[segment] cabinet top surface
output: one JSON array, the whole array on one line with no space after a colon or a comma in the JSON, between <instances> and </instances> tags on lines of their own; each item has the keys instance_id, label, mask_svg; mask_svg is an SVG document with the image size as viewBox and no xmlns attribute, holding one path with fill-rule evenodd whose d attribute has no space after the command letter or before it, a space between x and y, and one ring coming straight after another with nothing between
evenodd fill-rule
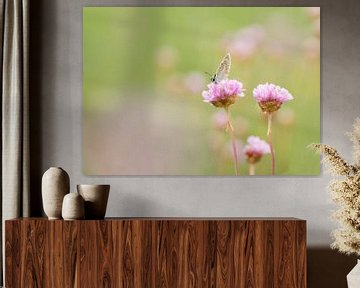
<instances>
[{"instance_id":1,"label":"cabinet top surface","mask_svg":"<svg viewBox=\"0 0 360 288\"><path fill-rule=\"evenodd\" d=\"M305 221L307 220L297 218L289 217L108 217L102 220L74 220L77 221L133 221L137 220L138 221ZM21 218L9 219L5 221L30 221L34 220L41 221L65 221L61 219L57 220L49 220L44 217L31 217L27 218Z\"/></svg>"}]
</instances>

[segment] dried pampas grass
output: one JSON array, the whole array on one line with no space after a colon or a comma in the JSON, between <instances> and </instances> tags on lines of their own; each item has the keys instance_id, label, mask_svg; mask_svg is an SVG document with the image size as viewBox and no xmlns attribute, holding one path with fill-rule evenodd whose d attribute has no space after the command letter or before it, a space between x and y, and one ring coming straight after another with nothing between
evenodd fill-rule
<instances>
[{"instance_id":1,"label":"dried pampas grass","mask_svg":"<svg viewBox=\"0 0 360 288\"><path fill-rule=\"evenodd\" d=\"M323 162L328 166L330 171L336 178L331 181L329 185L330 194L333 201L338 205L338 209L333 213L332 218L343 226L332 233L334 240L331 247L338 250L343 253L348 254L356 254L360 256L360 118L357 118L354 124L352 132L348 134L353 144L353 151L354 165L350 164L342 158L336 149L330 146L323 144L311 144L310 147L317 152L324 155Z\"/></svg>"}]
</instances>

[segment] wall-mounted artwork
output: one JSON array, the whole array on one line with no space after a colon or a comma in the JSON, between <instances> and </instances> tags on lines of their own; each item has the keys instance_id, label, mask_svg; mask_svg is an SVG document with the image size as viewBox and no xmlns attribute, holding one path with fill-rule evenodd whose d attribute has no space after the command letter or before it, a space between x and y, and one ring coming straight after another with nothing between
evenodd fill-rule
<instances>
[{"instance_id":1,"label":"wall-mounted artwork","mask_svg":"<svg viewBox=\"0 0 360 288\"><path fill-rule=\"evenodd\" d=\"M320 158L307 148L309 144L320 141L320 8L315 7L87 7L83 11L83 172L87 175L228 175L320 175Z\"/></svg>"}]
</instances>

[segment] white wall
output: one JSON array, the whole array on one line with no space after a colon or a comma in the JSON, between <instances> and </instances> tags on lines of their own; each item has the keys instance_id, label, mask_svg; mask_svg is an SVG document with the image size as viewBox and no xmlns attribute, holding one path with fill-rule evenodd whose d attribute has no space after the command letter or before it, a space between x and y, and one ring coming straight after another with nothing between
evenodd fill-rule
<instances>
[{"instance_id":1,"label":"white wall","mask_svg":"<svg viewBox=\"0 0 360 288\"><path fill-rule=\"evenodd\" d=\"M60 166L66 169L71 177L71 187L73 191L77 183L110 183L111 187L107 216L292 216L308 220L308 242L309 246L328 245L330 241L329 232L335 225L328 219L332 206L325 188L330 178L326 175L315 177L259 177L255 178L213 177L84 177L82 173L82 6L99 6L103 1L65 0L38 1L31 2L37 12L32 14L36 29L32 28L32 47L39 50L32 52L32 66L31 70L34 81L31 96L34 100L33 123L33 141L38 147L33 148L38 155L33 155L39 171L34 180L38 185L41 173L51 166ZM321 16L322 28L322 141L335 146L349 159L351 145L344 136L345 131L349 131L356 116L360 116L360 41L359 33L360 19L360 4L355 0L339 1L335 0L311 1L282 1L255 0L251 1L227 1L226 3L242 6L247 5L270 5L293 6L322 6ZM105 1L108 6L134 5L135 1ZM210 6L221 1L197 1L197 5ZM167 2L169 3L186 5L187 1ZM145 1L160 5L165 1Z\"/></svg>"}]
</instances>

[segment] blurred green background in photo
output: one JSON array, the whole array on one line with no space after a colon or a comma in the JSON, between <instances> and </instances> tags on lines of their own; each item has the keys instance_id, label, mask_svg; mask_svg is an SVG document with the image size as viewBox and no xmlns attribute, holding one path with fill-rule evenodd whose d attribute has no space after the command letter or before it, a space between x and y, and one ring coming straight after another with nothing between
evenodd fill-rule
<instances>
[{"instance_id":1,"label":"blurred green background in photo","mask_svg":"<svg viewBox=\"0 0 360 288\"><path fill-rule=\"evenodd\" d=\"M234 175L230 138L225 131L221 110L203 101L201 94L206 89L211 77L206 72L213 75L225 53L230 52L232 59L232 65L229 78L241 81L246 89L245 96L230 107L240 153L248 136L254 135L266 140L267 123L252 95L253 89L259 84L268 82L287 88L295 100L286 103L274 114L273 133L277 164L276 175L320 175L320 157L306 147L311 143L320 141L320 12L319 8L289 7L265 8L223 7L85 7L83 12L83 172L88 175ZM267 154L256 166L258 175L271 175L271 157ZM240 155L240 175L247 175L249 169L244 157Z\"/></svg>"}]
</instances>

